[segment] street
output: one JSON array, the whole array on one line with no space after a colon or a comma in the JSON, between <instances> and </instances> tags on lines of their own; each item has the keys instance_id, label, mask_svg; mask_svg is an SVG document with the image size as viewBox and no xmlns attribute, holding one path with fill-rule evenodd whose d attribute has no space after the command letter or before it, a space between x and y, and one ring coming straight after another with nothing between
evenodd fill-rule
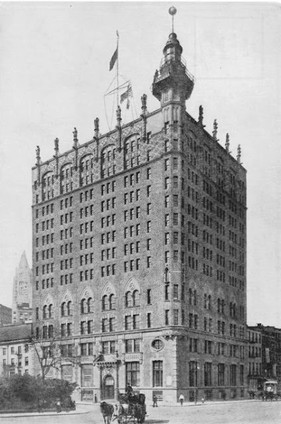
<instances>
[{"instance_id":1,"label":"street","mask_svg":"<svg viewBox=\"0 0 281 424\"><path fill-rule=\"evenodd\" d=\"M167 424L165 423L178 424L188 423L197 424L262 424L281 424L281 402L243 401L232 401L234 402L217 403L213 402L195 405L189 404L182 407L178 406L161 406L154 408L149 404L147 409L148 415L145 422L147 424ZM78 405L77 412L81 412L81 414L63 414L28 417L10 417L8 418L0 417L2 424L46 424L103 424L103 420L98 405Z\"/></svg>"}]
</instances>

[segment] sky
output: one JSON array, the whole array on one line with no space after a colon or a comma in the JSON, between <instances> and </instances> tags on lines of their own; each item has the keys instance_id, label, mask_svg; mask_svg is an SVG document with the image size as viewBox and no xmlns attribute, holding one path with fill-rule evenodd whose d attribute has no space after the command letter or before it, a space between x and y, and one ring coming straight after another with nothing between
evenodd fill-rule
<instances>
[{"instance_id":1,"label":"sky","mask_svg":"<svg viewBox=\"0 0 281 424\"><path fill-rule=\"evenodd\" d=\"M99 116L101 133L106 133L112 123L111 96L103 98L114 77L114 70L109 73L109 61L116 47L116 29L119 33L119 66L123 81L129 79L132 83L134 116L124 115L125 121L141 114L140 98L144 92L148 95L148 110L152 111L160 106L151 93L152 78L162 59L162 50L171 31L171 17L167 10L174 3L162 2L65 2L33 3L1 2L0 7L0 253L0 303L11 307L13 278L23 250L31 267L32 259L31 186L31 169L35 162L35 149L39 144L43 162L54 155L54 138L60 138L60 153L72 148L72 129L77 126L79 143L90 141L94 132L94 119ZM281 6L277 3L200 3L174 2L178 12L175 16L175 31L182 46L188 70L195 76L195 89L186 104L188 112L197 120L199 106L203 104L205 129L211 133L214 119L218 121L218 137L224 146L226 132L230 134L230 149L236 158L237 146L241 144L243 165L247 170L248 192L247 198L248 208L248 257L247 274L248 324L253 325L259 322L281 328L281 163L280 159L281 129Z\"/></svg>"}]
</instances>

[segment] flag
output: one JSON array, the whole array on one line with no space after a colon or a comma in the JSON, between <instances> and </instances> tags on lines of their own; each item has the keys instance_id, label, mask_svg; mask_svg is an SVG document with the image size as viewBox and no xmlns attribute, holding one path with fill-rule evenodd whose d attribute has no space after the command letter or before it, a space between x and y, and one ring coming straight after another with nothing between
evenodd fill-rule
<instances>
[{"instance_id":1,"label":"flag","mask_svg":"<svg viewBox=\"0 0 281 424\"><path fill-rule=\"evenodd\" d=\"M120 99L120 101L121 103L127 99L127 110L129 107L129 97L132 97L132 88L130 84L129 83L125 92L121 94Z\"/></svg>"},{"instance_id":2,"label":"flag","mask_svg":"<svg viewBox=\"0 0 281 424\"><path fill-rule=\"evenodd\" d=\"M118 57L118 47L117 47L114 53L111 58L109 66L109 70L111 71L114 66L115 63Z\"/></svg>"}]
</instances>

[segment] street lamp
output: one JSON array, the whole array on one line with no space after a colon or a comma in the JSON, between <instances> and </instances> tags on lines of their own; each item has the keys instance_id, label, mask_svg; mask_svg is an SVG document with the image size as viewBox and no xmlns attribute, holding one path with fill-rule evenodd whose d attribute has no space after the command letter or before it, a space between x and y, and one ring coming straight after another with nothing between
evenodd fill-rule
<instances>
[{"instance_id":1,"label":"street lamp","mask_svg":"<svg viewBox=\"0 0 281 424\"><path fill-rule=\"evenodd\" d=\"M200 367L197 363L196 361L196 368L195 383L196 383L195 392L194 400L195 404L197 403L198 391L198 375L200 368Z\"/></svg>"}]
</instances>

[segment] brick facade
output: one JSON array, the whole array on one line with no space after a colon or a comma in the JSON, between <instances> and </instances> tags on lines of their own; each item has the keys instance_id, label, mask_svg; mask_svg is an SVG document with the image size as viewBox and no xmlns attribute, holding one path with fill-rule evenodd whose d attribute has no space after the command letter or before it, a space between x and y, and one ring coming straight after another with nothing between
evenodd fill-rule
<instances>
[{"instance_id":1,"label":"brick facade","mask_svg":"<svg viewBox=\"0 0 281 424\"><path fill-rule=\"evenodd\" d=\"M181 47L175 35L171 34L164 50L164 58L153 80L153 93L160 101L161 108L149 114L146 105L146 95L142 97L141 118L121 126L121 111L117 110L117 129L101 136L96 119L94 138L80 146L75 128L72 149L60 155L57 139L54 158L42 163L38 147L36 165L33 169L33 259L34 280L33 295L35 334L46 339L53 337L61 338L65 360L62 376L80 383L82 399L112 398L129 383L151 399L154 392L165 401L176 401L181 392L189 400L196 398L243 397L246 380L245 360L246 332L246 173L240 162L240 152L235 160L229 152L228 138L224 149L217 141L215 123L212 137L204 128L202 108L198 122L186 112L185 101L192 93L193 79L181 61ZM72 354L72 362L66 359Z\"/></svg>"}]
</instances>

